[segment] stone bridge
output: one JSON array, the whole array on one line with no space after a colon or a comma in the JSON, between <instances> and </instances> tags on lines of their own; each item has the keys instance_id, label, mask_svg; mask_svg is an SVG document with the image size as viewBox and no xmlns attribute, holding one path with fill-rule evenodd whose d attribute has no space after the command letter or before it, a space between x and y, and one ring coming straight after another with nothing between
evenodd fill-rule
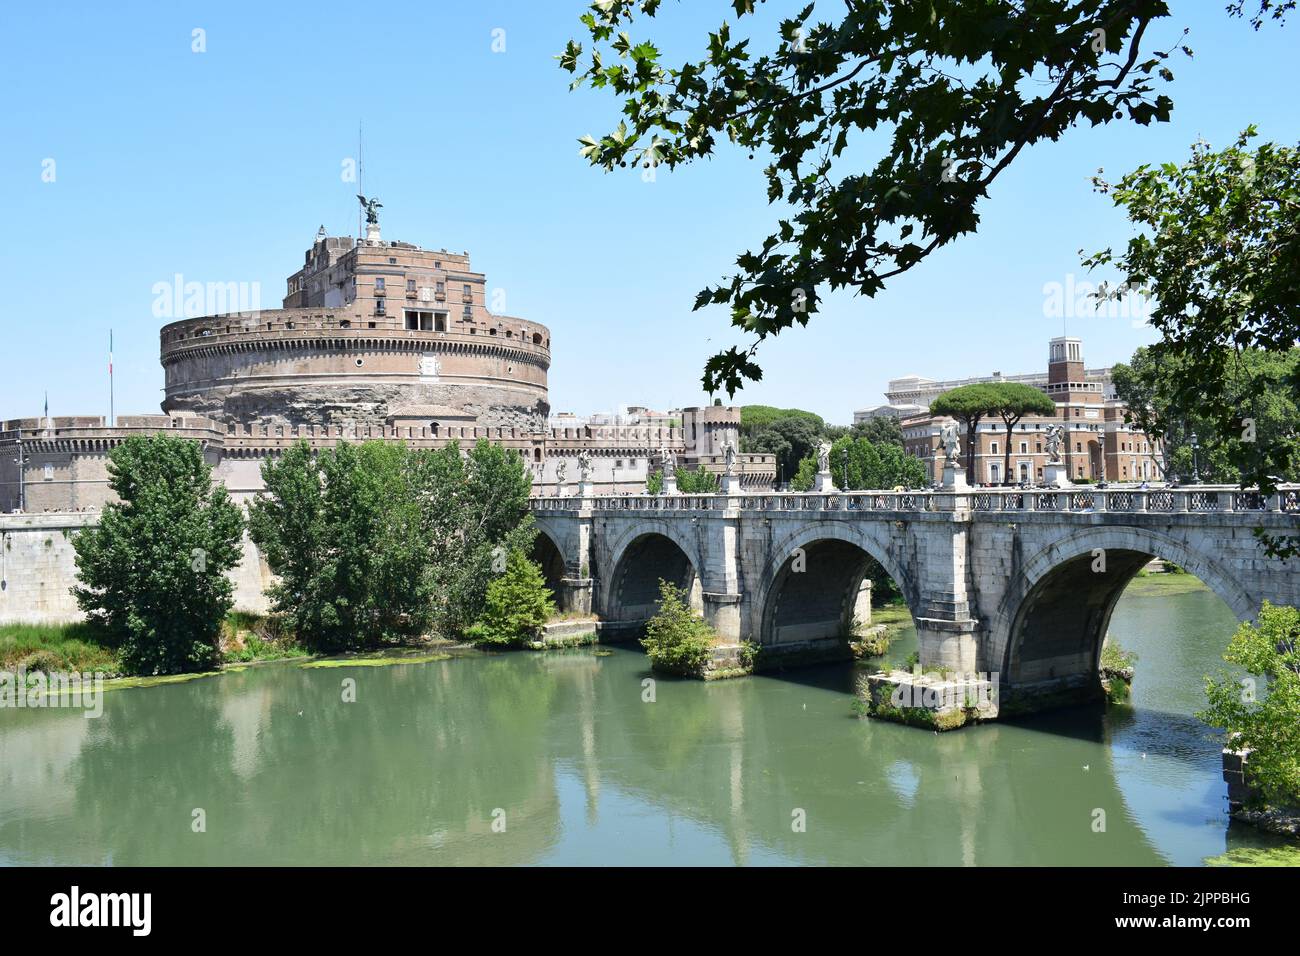
<instances>
[{"instance_id":1,"label":"stone bridge","mask_svg":"<svg viewBox=\"0 0 1300 956\"><path fill-rule=\"evenodd\" d=\"M1099 659L1111 614L1127 583L1153 558L1169 559L1203 580L1242 621L1254 618L1263 601L1300 606L1300 575L1295 564L1268 557L1253 532L1260 526L1277 533L1300 532L1300 491L1291 486L1271 495L1218 486L1152 490L1076 487L1071 489L556 497L532 499L539 531L536 553L564 609L595 612L608 628L637 628L653 613L661 577L689 590L694 605L725 640L756 642L769 654L841 644L868 593L863 583L874 558L904 594L918 631L921 669L990 676L997 684L1002 712L1032 710L1052 702L1091 698L1100 692Z\"/></svg>"}]
</instances>

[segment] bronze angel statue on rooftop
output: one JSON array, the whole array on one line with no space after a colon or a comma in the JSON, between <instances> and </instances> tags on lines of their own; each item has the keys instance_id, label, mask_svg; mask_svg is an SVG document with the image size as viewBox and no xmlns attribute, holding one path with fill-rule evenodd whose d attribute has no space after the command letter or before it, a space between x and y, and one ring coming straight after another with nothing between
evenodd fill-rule
<instances>
[{"instance_id":1,"label":"bronze angel statue on rooftop","mask_svg":"<svg viewBox=\"0 0 1300 956\"><path fill-rule=\"evenodd\" d=\"M378 214L377 210L383 206L376 198L367 199L365 196L358 194L357 197L365 211L366 219L366 223L378 223Z\"/></svg>"}]
</instances>

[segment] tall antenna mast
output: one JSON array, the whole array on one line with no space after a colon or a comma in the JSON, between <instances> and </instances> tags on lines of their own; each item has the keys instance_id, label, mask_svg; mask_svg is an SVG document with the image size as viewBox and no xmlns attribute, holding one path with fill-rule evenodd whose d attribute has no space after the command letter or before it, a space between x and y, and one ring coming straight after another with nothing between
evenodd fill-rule
<instances>
[{"instance_id":1,"label":"tall antenna mast","mask_svg":"<svg viewBox=\"0 0 1300 956\"><path fill-rule=\"evenodd\" d=\"M110 329L109 356L108 368L110 383L110 412L109 423L110 427L115 427L115 403L114 384L113 353L113 336L112 329Z\"/></svg>"}]
</instances>

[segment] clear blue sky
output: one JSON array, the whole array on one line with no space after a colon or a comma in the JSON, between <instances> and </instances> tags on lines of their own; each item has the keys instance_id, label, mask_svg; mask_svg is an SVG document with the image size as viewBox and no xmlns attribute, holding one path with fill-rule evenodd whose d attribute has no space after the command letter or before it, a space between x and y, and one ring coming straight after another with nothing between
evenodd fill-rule
<instances>
[{"instance_id":1,"label":"clear blue sky","mask_svg":"<svg viewBox=\"0 0 1300 956\"><path fill-rule=\"evenodd\" d=\"M469 252L491 287L506 290L506 312L548 324L553 332L552 408L583 412L641 403L661 408L705 402L698 378L705 358L734 339L721 309L692 313L693 294L728 271L736 253L759 244L775 214L765 203L759 162L726 148L712 161L642 182L637 174L604 175L578 159L576 136L607 131L617 120L613 98L584 90L571 94L552 57L580 28L581 0L348 3L6 3L0 13L0 60L5 66L0 182L9 238L1 258L0 419L38 414L47 388L52 414L106 414L108 330L116 331L117 412L157 412L162 383L152 286L180 272L188 281L261 283L262 307L277 307L319 224L336 234L356 232L355 184L341 180L342 162L356 153L358 119L365 123L366 192L381 197L384 237ZM1181 0L1174 21L1190 27L1195 59L1174 58L1174 122L1144 129L1127 125L1081 130L1030 150L1006 173L982 208L982 230L936 255L873 301L845 294L831 297L810 327L772 339L760 353L766 380L741 392L737 401L803 407L847 423L854 408L879 403L886 379L913 372L937 378L1040 369L1062 322L1044 317L1044 284L1083 275L1076 250L1122 242L1128 233L1120 215L1088 183L1098 166L1116 175L1145 161L1183 160L1197 136L1221 146L1252 121L1264 138L1296 143L1300 116L1295 79L1300 21L1258 31L1223 14L1224 0ZM699 53L706 29L734 16L723 0L666 2L650 35L674 52ZM1152 334L1123 318L1070 320L1090 366L1123 360ZM769 0L760 24L803 3ZM206 30L206 53L191 53L191 30ZM491 51L495 28L505 30L506 52ZM46 159L55 160L55 182L41 181ZM1156 38L1163 47L1178 32L1170 25Z\"/></svg>"}]
</instances>

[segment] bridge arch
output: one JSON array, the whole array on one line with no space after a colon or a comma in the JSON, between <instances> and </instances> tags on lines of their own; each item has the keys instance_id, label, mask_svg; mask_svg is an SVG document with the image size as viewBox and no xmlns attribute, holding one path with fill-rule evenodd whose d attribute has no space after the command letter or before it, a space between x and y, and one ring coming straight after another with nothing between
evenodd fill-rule
<instances>
[{"instance_id":1,"label":"bridge arch","mask_svg":"<svg viewBox=\"0 0 1300 956\"><path fill-rule=\"evenodd\" d=\"M638 622L647 620L656 613L659 599L659 583L661 579L676 585L689 595L691 606L698 611L703 609L700 561L696 544L678 529L660 521L649 527L643 526L630 528L618 537L610 551L609 572L602 590L603 617L608 621Z\"/></svg>"},{"instance_id":2,"label":"bridge arch","mask_svg":"<svg viewBox=\"0 0 1300 956\"><path fill-rule=\"evenodd\" d=\"M1132 526L1100 526L1079 530L1028 558L997 610L991 625L990 669L1000 670L1003 685L1012 691L1041 682L1073 681L1082 686L1096 684L1102 646L1116 604L1138 571L1155 557L1173 561L1204 582L1242 621L1252 619L1258 611L1261 602L1241 585L1235 576L1212 557L1178 537L1157 530ZM1097 564L1099 554L1105 565Z\"/></svg>"},{"instance_id":3,"label":"bridge arch","mask_svg":"<svg viewBox=\"0 0 1300 956\"><path fill-rule=\"evenodd\" d=\"M758 644L769 646L848 636L853 619L870 613L861 603L870 600L870 592L861 590L872 560L878 563L898 586L912 612L920 603L913 577L905 572L886 536L874 534L880 525L861 526L840 522L823 522L791 532L770 547L770 556L759 580L761 589L754 606L759 618L754 623ZM796 570L796 562L802 564L803 571Z\"/></svg>"},{"instance_id":4,"label":"bridge arch","mask_svg":"<svg viewBox=\"0 0 1300 956\"><path fill-rule=\"evenodd\" d=\"M567 576L566 561L562 546L552 535L549 530L539 526L530 550L530 558L540 566L548 588L558 597L563 592L562 585L563 579Z\"/></svg>"}]
</instances>

